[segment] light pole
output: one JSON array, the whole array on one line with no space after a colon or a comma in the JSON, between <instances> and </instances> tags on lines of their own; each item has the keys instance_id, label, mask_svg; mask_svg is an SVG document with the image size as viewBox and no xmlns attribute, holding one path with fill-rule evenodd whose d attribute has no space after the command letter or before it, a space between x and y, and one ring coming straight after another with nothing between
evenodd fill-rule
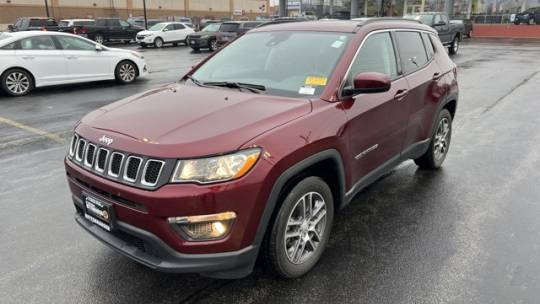
<instances>
[{"instance_id":1,"label":"light pole","mask_svg":"<svg viewBox=\"0 0 540 304\"><path fill-rule=\"evenodd\" d=\"M49 19L50 15L48 5L48 1L46 0L44 0L45 4L46 14Z\"/></svg>"},{"instance_id":2,"label":"light pole","mask_svg":"<svg viewBox=\"0 0 540 304\"><path fill-rule=\"evenodd\" d=\"M145 29L148 29L147 24L147 13L146 4L146 0L143 0L143 4L144 18L144 25Z\"/></svg>"}]
</instances>

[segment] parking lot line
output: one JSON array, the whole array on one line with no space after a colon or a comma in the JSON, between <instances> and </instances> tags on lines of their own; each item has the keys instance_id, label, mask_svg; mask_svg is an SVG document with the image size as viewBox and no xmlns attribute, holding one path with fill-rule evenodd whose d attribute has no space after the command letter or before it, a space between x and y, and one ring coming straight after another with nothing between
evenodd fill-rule
<instances>
[{"instance_id":1,"label":"parking lot line","mask_svg":"<svg viewBox=\"0 0 540 304\"><path fill-rule=\"evenodd\" d=\"M0 117L0 123L3 123L35 134L42 136L59 143L63 144L67 141L61 137L55 134L35 128L23 124L4 117Z\"/></svg>"}]
</instances>

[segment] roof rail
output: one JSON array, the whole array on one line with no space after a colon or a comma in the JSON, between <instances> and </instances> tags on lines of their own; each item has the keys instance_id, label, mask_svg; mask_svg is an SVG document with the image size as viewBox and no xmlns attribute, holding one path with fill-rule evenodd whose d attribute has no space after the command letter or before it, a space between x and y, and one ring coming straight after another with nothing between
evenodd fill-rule
<instances>
[{"instance_id":1,"label":"roof rail","mask_svg":"<svg viewBox=\"0 0 540 304\"><path fill-rule=\"evenodd\" d=\"M359 24L360 25L358 26L363 25L370 23L382 21L410 21L408 22L422 23L418 20L405 18L399 17L367 17L363 18L355 18L350 20L357 21L364 21Z\"/></svg>"}]
</instances>

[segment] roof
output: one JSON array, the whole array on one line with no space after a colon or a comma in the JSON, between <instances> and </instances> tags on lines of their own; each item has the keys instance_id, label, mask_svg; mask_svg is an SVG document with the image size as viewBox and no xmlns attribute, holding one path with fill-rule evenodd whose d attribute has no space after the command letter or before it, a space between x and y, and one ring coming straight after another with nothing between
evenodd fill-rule
<instances>
[{"instance_id":1,"label":"roof","mask_svg":"<svg viewBox=\"0 0 540 304\"><path fill-rule=\"evenodd\" d=\"M353 33L358 31L363 26L369 24L381 23L382 24L392 24L396 27L403 26L408 26L406 27L415 26L422 27L421 23L415 20L399 18L357 18L353 20L341 20L335 21L333 20L317 21L289 22L269 25L257 28L251 31L267 31L272 30L295 31L309 31L332 32L348 32Z\"/></svg>"},{"instance_id":2,"label":"roof","mask_svg":"<svg viewBox=\"0 0 540 304\"><path fill-rule=\"evenodd\" d=\"M59 36L74 36L73 34L61 32L47 31L23 31L19 32L4 32L4 33L9 35L12 37L4 40L1 40L1 43L4 44L4 42L9 43L13 41L29 37L40 36L50 35Z\"/></svg>"}]
</instances>

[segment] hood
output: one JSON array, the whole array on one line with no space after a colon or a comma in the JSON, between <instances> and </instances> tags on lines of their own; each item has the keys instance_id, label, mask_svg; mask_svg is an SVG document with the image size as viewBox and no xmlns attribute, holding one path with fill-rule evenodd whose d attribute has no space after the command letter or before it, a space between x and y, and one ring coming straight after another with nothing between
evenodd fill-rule
<instances>
[{"instance_id":1,"label":"hood","mask_svg":"<svg viewBox=\"0 0 540 304\"><path fill-rule=\"evenodd\" d=\"M137 32L137 35L153 35L157 33L156 31L142 30L144 31L141 31Z\"/></svg>"},{"instance_id":2,"label":"hood","mask_svg":"<svg viewBox=\"0 0 540 304\"><path fill-rule=\"evenodd\" d=\"M236 150L248 141L265 132L311 112L311 102L307 100L241 92L235 89L207 88L181 84L176 84L170 86L158 88L106 106L91 113L84 117L76 129L77 132L91 141L97 142L100 137L105 135L114 139L111 148L155 157L170 158L193 157L218 154Z\"/></svg>"}]
</instances>

